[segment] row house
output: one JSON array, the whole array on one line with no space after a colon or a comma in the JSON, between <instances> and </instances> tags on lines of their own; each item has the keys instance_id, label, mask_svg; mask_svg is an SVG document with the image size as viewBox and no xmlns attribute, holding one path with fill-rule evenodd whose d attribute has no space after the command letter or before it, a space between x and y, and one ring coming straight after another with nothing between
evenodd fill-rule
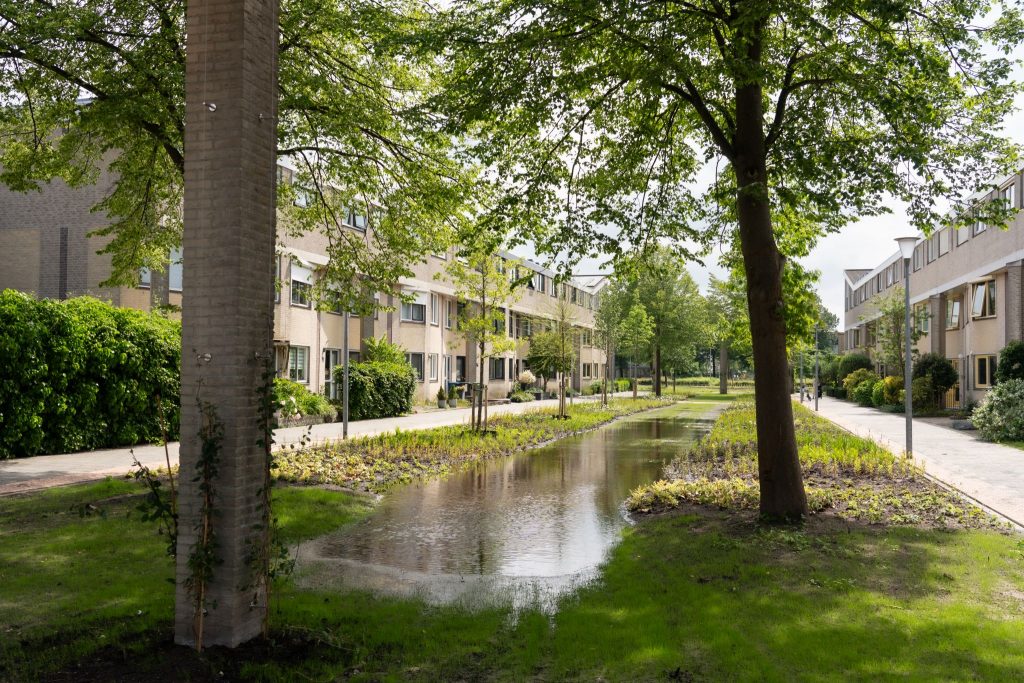
<instances>
[{"instance_id":1,"label":"row house","mask_svg":"<svg viewBox=\"0 0 1024 683\"><path fill-rule=\"evenodd\" d=\"M977 220L960 228L948 226L919 237L911 262L910 299L916 327L921 334L915 349L920 353L933 352L948 358L957 369L961 382L946 395L946 407L957 407L964 401L980 401L991 387L999 352L1009 341L1024 339L1024 216L1021 200L1024 188L1021 172L999 180L994 191L975 198L976 202L1002 201L1016 212L1005 230ZM903 262L897 250L874 269L851 269L845 271L844 331L840 335L840 351L876 355L878 303L892 288L903 284Z\"/></svg>"},{"instance_id":2,"label":"row house","mask_svg":"<svg viewBox=\"0 0 1024 683\"><path fill-rule=\"evenodd\" d=\"M429 402L444 385L477 380L476 348L458 331L458 314L463 303L443 276L450 254L432 255L411 267L412 276L400 280L395 292L374 296L380 307L372 316L347 316L348 340L345 344L346 316L340 311L326 309L313 300L314 287L328 262L328 238L316 232L297 236L279 229L275 269L279 283L275 295L274 343L276 372L334 399L340 396L333 370L342 363L346 346L351 360L361 359L366 339L384 337L403 346L421 381L416 399ZM167 272L141 272L137 287L100 287L111 273L111 255L98 253L111 239L89 234L108 225L104 216L91 210L109 191L113 176L104 171L94 185L72 188L55 179L40 192L16 193L0 187L0 290L10 288L57 300L80 295L91 295L119 306L150 310L166 302L180 308L183 299L182 276L187 254L172 252ZM490 396L504 396L526 365L530 336L550 316L552 305L560 296L573 306L576 334L577 365L570 382L578 391L603 375L607 368L604 352L594 346L594 311L603 280L587 283L558 280L554 272L509 253L500 254L514 269L508 276L529 280L505 311L505 332L516 341L514 350L488 360L485 371ZM371 218L353 210L342 219L347 228L359 232L372 231ZM278 182L289 183L295 172L285 164L278 168ZM310 200L303 192L294 192L297 205Z\"/></svg>"}]
</instances>

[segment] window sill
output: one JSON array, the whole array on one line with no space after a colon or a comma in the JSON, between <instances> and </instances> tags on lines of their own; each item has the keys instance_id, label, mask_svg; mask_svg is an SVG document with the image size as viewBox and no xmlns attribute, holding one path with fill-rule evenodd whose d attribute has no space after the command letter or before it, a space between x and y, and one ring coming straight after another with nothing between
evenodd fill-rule
<instances>
[{"instance_id":1,"label":"window sill","mask_svg":"<svg viewBox=\"0 0 1024 683\"><path fill-rule=\"evenodd\" d=\"M425 321L418 321L406 319L400 319L401 324L402 323L409 323L419 325L425 325Z\"/></svg>"},{"instance_id":2,"label":"window sill","mask_svg":"<svg viewBox=\"0 0 1024 683\"><path fill-rule=\"evenodd\" d=\"M972 316L972 320L986 320L995 319L999 316L995 315L987 315L985 316Z\"/></svg>"}]
</instances>

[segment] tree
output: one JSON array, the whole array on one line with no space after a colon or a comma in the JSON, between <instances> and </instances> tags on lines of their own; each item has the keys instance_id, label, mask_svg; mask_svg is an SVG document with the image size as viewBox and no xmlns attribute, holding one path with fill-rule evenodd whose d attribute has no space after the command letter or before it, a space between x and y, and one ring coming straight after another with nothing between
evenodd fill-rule
<instances>
[{"instance_id":1,"label":"tree","mask_svg":"<svg viewBox=\"0 0 1024 683\"><path fill-rule=\"evenodd\" d=\"M515 341L507 333L506 308L518 298L511 272L500 256L487 246L479 243L466 248L448 262L444 276L453 284L458 298L469 304L461 308L457 322L458 330L461 336L476 347L480 391L474 392L472 426L478 430L487 430L486 400L487 360L515 349Z\"/></svg>"},{"instance_id":2,"label":"tree","mask_svg":"<svg viewBox=\"0 0 1024 683\"><path fill-rule=\"evenodd\" d=\"M642 304L634 301L630 307L626 316L622 321L618 336L622 350L629 356L631 368L633 397L637 398L636 362L638 358L650 352L650 345L654 335L654 322L647 313Z\"/></svg>"},{"instance_id":3,"label":"tree","mask_svg":"<svg viewBox=\"0 0 1024 683\"><path fill-rule=\"evenodd\" d=\"M595 340L598 346L605 350L606 361L605 370L602 380L602 403L607 406L609 373L614 367L614 359L618 344L621 328L621 323L627 309L628 298L624 289L619 281L613 280L600 290L597 300L597 306L594 313L595 333Z\"/></svg>"},{"instance_id":4,"label":"tree","mask_svg":"<svg viewBox=\"0 0 1024 683\"><path fill-rule=\"evenodd\" d=\"M941 396L958 382L959 378L958 373L950 361L940 354L932 353L925 353L920 356L914 364L912 372L913 379L926 378L932 393L931 400L933 406L938 406Z\"/></svg>"},{"instance_id":5,"label":"tree","mask_svg":"<svg viewBox=\"0 0 1024 683\"><path fill-rule=\"evenodd\" d=\"M905 329L906 325L905 314L906 310L902 285L898 285L880 298L877 304L877 316L874 320L878 358L885 367L887 373L903 378L905 370ZM911 338L911 344L913 349L924 333L923 325L928 318L928 313L923 310L913 314Z\"/></svg>"},{"instance_id":6,"label":"tree","mask_svg":"<svg viewBox=\"0 0 1024 683\"><path fill-rule=\"evenodd\" d=\"M576 352L577 332L575 314L569 302L560 297L549 309L548 315L542 324L547 328L531 337L527 360L531 368L535 368L543 376L556 378L559 390L559 401L558 416L566 419L566 381L573 371L578 357Z\"/></svg>"},{"instance_id":7,"label":"tree","mask_svg":"<svg viewBox=\"0 0 1024 683\"><path fill-rule=\"evenodd\" d=\"M652 349L653 387L656 397L662 394L663 356L668 355L676 360L693 355L704 338L706 308L696 284L685 268L684 261L664 247L654 247L638 257L624 275L626 295L640 303L653 324Z\"/></svg>"},{"instance_id":8,"label":"tree","mask_svg":"<svg viewBox=\"0 0 1024 683\"><path fill-rule=\"evenodd\" d=\"M976 17L989 9L981 0L867 4L846 0L829 3L697 0L677 3L583 2L576 0L458 0L439 15L439 32L420 41L431 48L447 45L452 67L443 100L451 127L471 134L476 156L507 181L506 199L493 205L494 221L528 225L541 250L584 255L603 251L617 256L667 237L681 255L735 233L740 247L752 336L759 453L760 511L768 519L793 519L807 514L788 389L785 265L806 251L823 231L834 230L862 216L882 213L891 194L907 202L909 223L926 231L940 223L936 200L976 188L1010 170L1011 145L998 137L1001 121L1012 106L1015 88L1007 83L1012 61L1005 57L1021 40L1019 10L1006 5L989 25L979 26ZM695 196L699 173L713 161L716 177L703 196ZM1008 214L990 202L979 209L1004 222Z\"/></svg>"},{"instance_id":9,"label":"tree","mask_svg":"<svg viewBox=\"0 0 1024 683\"><path fill-rule=\"evenodd\" d=\"M711 276L709 292L706 300L709 334L718 351L720 368L719 393L726 394L728 390L728 369L727 364L730 352L748 355L751 345L750 328L745 297L745 289L740 278L730 277L727 281Z\"/></svg>"},{"instance_id":10,"label":"tree","mask_svg":"<svg viewBox=\"0 0 1024 683\"><path fill-rule=\"evenodd\" d=\"M400 1L339 3L328 0L280 0L279 107L277 118L264 114L265 125L276 125L277 154L295 165L294 183L279 183L279 205L290 231L320 230L329 236L331 263L325 272L345 310L357 310L366 300L362 290L368 283L376 291L389 291L422 255L444 249L451 241L468 180L431 115L420 106L431 88L433 63L395 54L385 48L408 7ZM185 3L174 0L83 0L79 2L32 2L0 0L0 153L0 181L17 190L30 191L57 177L76 187L95 182L99 168L108 163L116 179L96 208L110 215L111 225L98 232L112 239L102 250L113 254L110 284L135 285L140 267L163 270L171 248L181 244L185 123ZM373 231L365 235L345 227L350 209L362 206L356 213L373 217ZM206 105L224 116L233 103L210 102Z\"/></svg>"}]
</instances>

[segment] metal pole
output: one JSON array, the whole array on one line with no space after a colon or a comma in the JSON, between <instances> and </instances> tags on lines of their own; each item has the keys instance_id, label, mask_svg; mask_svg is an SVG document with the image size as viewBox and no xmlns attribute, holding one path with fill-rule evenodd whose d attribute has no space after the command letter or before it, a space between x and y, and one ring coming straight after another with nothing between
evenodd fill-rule
<instances>
[{"instance_id":1,"label":"metal pole","mask_svg":"<svg viewBox=\"0 0 1024 683\"><path fill-rule=\"evenodd\" d=\"M905 312L905 361L904 365L905 415L906 452L909 457L913 452L912 443L912 391L911 374L912 370L911 361L911 335L910 294L910 259L904 259Z\"/></svg>"},{"instance_id":2,"label":"metal pole","mask_svg":"<svg viewBox=\"0 0 1024 683\"><path fill-rule=\"evenodd\" d=\"M819 351L819 331L817 327L815 329L815 370L814 393L814 402L815 410L817 413L818 409L820 387L820 374Z\"/></svg>"},{"instance_id":3,"label":"metal pole","mask_svg":"<svg viewBox=\"0 0 1024 683\"><path fill-rule=\"evenodd\" d=\"M349 411L349 325L350 313L346 311L343 316L343 379L342 398L343 406L342 410L343 432L343 439L347 439L348 431Z\"/></svg>"}]
</instances>

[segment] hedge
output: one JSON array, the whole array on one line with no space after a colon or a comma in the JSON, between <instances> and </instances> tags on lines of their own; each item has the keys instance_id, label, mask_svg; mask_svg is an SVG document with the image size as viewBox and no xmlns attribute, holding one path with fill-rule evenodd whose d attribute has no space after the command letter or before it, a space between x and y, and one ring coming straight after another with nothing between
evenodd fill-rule
<instances>
[{"instance_id":1,"label":"hedge","mask_svg":"<svg viewBox=\"0 0 1024 683\"><path fill-rule=\"evenodd\" d=\"M62 301L42 300L11 290L0 292L0 390L0 459L49 453L61 453L158 441L163 437L159 416L162 407L168 439L177 439L179 424L180 324L157 315L115 307L88 296Z\"/></svg>"},{"instance_id":2,"label":"hedge","mask_svg":"<svg viewBox=\"0 0 1024 683\"><path fill-rule=\"evenodd\" d=\"M416 371L407 363L400 363L375 361L353 363L349 364L349 401L350 419L357 420L399 416L411 412L413 407L413 396L417 382ZM335 377L339 382L343 382L343 367L339 366L335 371Z\"/></svg>"},{"instance_id":3,"label":"hedge","mask_svg":"<svg viewBox=\"0 0 1024 683\"><path fill-rule=\"evenodd\" d=\"M311 392L301 384L285 378L277 377L274 381L274 398L283 417L312 416L319 416L334 420L337 414L336 410L325 396Z\"/></svg>"}]
</instances>

